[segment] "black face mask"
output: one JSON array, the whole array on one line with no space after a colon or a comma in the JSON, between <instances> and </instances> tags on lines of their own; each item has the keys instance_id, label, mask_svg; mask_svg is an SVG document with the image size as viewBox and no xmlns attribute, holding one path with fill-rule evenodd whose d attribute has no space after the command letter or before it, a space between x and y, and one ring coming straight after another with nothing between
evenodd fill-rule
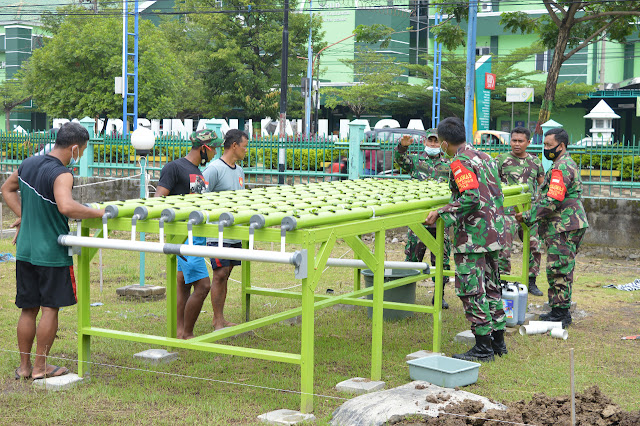
<instances>
[{"instance_id":1,"label":"black face mask","mask_svg":"<svg viewBox=\"0 0 640 426\"><path fill-rule=\"evenodd\" d=\"M552 161L556 159L558 155L561 150L561 144L558 144L557 146L551 149L545 149L543 150L543 154L545 158Z\"/></svg>"}]
</instances>

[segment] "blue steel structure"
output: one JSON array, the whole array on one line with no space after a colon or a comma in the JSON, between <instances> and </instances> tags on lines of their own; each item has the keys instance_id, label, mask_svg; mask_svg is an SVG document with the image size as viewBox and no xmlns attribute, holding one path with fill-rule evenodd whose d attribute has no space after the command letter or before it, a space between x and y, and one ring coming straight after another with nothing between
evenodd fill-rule
<instances>
[{"instance_id":1,"label":"blue steel structure","mask_svg":"<svg viewBox=\"0 0 640 426\"><path fill-rule=\"evenodd\" d=\"M440 119L441 82L441 76L442 44L437 42L437 35L434 39L434 48L433 71L433 78L432 89L433 93L432 100L432 128L436 128L439 123ZM441 23L442 17L438 10L435 12L434 25L436 26Z\"/></svg>"},{"instance_id":2,"label":"blue steel structure","mask_svg":"<svg viewBox=\"0 0 640 426\"><path fill-rule=\"evenodd\" d=\"M130 116L132 120L133 131L137 128L138 106L138 51L139 29L139 0L133 0L134 6L133 11L129 11L130 0L123 0L123 51L125 55L123 59L123 136L126 137L128 130L127 120ZM128 100L131 95L133 98L133 110L130 114L128 111ZM129 32L129 19L132 16L134 20L134 32ZM129 78L133 77L133 92L129 92ZM132 35L133 39L133 52L130 52L129 39ZM132 59L133 65L133 72L129 72L129 59Z\"/></svg>"},{"instance_id":3,"label":"blue steel structure","mask_svg":"<svg viewBox=\"0 0 640 426\"><path fill-rule=\"evenodd\" d=\"M138 114L138 64L139 20L139 0L134 0L133 12L129 10L129 0L123 0L123 96L123 137L126 137L128 132L128 118L131 117L133 130L137 130ZM141 171L140 180L140 199L146 198L146 165L147 161L146 156L140 155L140 162ZM145 280L145 253L140 251L140 286L144 286ZM130 114L128 111L128 100L131 95L133 98L133 110ZM134 32L129 32L129 18L133 16L134 24ZM129 78L133 77L133 92L129 92ZM130 52L129 41L129 37L133 37L133 52ZM129 72L129 60L131 59L133 63L133 72ZM141 241L145 241L145 233L141 231L140 236Z\"/></svg>"}]
</instances>

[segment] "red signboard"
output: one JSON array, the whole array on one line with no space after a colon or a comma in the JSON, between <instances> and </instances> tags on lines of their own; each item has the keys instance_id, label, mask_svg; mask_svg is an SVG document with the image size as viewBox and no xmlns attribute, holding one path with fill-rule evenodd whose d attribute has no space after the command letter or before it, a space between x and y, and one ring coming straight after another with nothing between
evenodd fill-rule
<instances>
[{"instance_id":1,"label":"red signboard","mask_svg":"<svg viewBox=\"0 0 640 426\"><path fill-rule=\"evenodd\" d=\"M491 90L495 90L496 82L496 75L492 73L485 73L485 89Z\"/></svg>"}]
</instances>

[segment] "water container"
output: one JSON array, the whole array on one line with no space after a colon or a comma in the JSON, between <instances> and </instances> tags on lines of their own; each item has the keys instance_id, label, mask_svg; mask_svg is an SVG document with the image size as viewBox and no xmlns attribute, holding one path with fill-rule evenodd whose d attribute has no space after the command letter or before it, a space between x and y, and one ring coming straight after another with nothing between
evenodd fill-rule
<instances>
[{"instance_id":1,"label":"water container","mask_svg":"<svg viewBox=\"0 0 640 426\"><path fill-rule=\"evenodd\" d=\"M383 300L387 301L404 303L415 304L416 290L416 282L405 284L405 285L384 291ZM420 270L390 269L385 269L384 274L384 283L402 278L420 274ZM383 320L398 320L410 317L414 314L412 311L397 310L391 309L383 309ZM364 278L365 287L369 287L373 286L374 273L368 269L364 269L361 274ZM368 306L368 317L372 319L373 308ZM371 294L366 297L373 300L373 295Z\"/></svg>"},{"instance_id":2,"label":"water container","mask_svg":"<svg viewBox=\"0 0 640 426\"><path fill-rule=\"evenodd\" d=\"M528 288L524 285L520 283L517 284L518 290L519 299L518 306L518 319L517 324L524 324L528 303Z\"/></svg>"},{"instance_id":3,"label":"water container","mask_svg":"<svg viewBox=\"0 0 640 426\"><path fill-rule=\"evenodd\" d=\"M519 302L519 293L518 288L514 283L509 283L502 287L502 298L506 319L506 325L509 327L513 327L518 324Z\"/></svg>"}]
</instances>

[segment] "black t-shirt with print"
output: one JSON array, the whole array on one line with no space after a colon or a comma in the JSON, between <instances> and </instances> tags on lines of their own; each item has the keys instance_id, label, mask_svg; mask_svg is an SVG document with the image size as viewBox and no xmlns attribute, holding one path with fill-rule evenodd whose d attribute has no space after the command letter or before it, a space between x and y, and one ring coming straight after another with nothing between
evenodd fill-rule
<instances>
[{"instance_id":1,"label":"black t-shirt with print","mask_svg":"<svg viewBox=\"0 0 640 426\"><path fill-rule=\"evenodd\" d=\"M185 158L179 158L165 165L162 169L158 185L163 187L169 190L169 195L181 195L197 193L202 193L206 190L207 185L199 168Z\"/></svg>"}]
</instances>

